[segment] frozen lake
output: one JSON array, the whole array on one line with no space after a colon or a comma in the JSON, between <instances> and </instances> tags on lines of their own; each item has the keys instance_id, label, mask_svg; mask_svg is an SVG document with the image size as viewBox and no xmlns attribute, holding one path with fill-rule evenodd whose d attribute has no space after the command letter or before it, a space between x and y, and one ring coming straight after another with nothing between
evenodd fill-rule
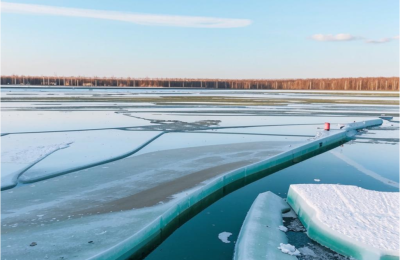
<instances>
[{"instance_id":1,"label":"frozen lake","mask_svg":"<svg viewBox=\"0 0 400 260\"><path fill-rule=\"evenodd\" d=\"M2 104L2 182L8 181L16 187L2 190L2 258L21 258L29 252L31 259L75 258L84 259L95 256L129 238L169 209L175 203L213 179L228 172L261 161L306 142L322 129L325 122L330 122L333 130L340 128L339 124L371 119L384 114L394 117L392 121L385 121L381 127L372 129L353 141L335 149L274 173L237 190L213 203L180 227L145 259L232 259L235 240L248 210L259 193L271 191L285 199L290 184L305 183L348 184L379 191L399 191L399 93L341 92L301 92L163 89L61 89L20 88L1 88ZM306 237L288 232L289 243L301 247L308 243L325 259L335 259L329 250L321 249ZM233 233L229 238L232 243L224 243L217 237L224 232Z\"/></svg>"}]
</instances>

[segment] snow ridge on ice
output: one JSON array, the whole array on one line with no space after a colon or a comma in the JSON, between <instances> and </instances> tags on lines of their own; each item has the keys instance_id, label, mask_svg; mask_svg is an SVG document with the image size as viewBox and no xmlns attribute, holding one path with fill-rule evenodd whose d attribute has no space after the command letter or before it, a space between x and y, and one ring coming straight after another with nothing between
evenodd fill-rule
<instances>
[{"instance_id":1,"label":"snow ridge on ice","mask_svg":"<svg viewBox=\"0 0 400 260\"><path fill-rule=\"evenodd\" d=\"M355 186L323 184L301 184L290 186L287 201L295 211L306 228L309 236L318 242L342 254L360 259L380 259L385 256L399 256L399 229L400 225L398 192L381 192L363 189Z\"/></svg>"}]
</instances>

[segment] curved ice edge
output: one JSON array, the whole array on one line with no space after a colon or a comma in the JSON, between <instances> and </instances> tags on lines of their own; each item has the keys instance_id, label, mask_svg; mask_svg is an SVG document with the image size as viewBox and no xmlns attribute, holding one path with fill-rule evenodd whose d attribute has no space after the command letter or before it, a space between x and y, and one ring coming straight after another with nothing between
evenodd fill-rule
<instances>
[{"instance_id":1,"label":"curved ice edge","mask_svg":"<svg viewBox=\"0 0 400 260\"><path fill-rule=\"evenodd\" d=\"M137 253L145 255L145 253L141 253L142 250L149 247L148 243L152 243L157 236L162 236L163 229L170 229L169 225L181 215L185 211L208 199L216 192L221 192L223 197L239 187L228 190L228 186L241 181L240 187L266 176L276 171L287 167L336 147L350 140L346 131L340 131L307 143L291 150L286 151L262 161L234 170L214 179L179 201L175 205L175 206L166 212L142 229L128 238L114 246L88 259L124 259Z\"/></svg>"},{"instance_id":2,"label":"curved ice edge","mask_svg":"<svg viewBox=\"0 0 400 260\"><path fill-rule=\"evenodd\" d=\"M288 193L287 202L292 208L306 229L309 237L320 244L331 249L336 252L346 256L361 260L363 259L370 260L392 260L399 259L399 252L388 250L382 250L365 247L356 243L352 240L343 236L342 234L327 227L325 224L318 220L318 212L311 206L290 186Z\"/></svg>"},{"instance_id":3,"label":"curved ice edge","mask_svg":"<svg viewBox=\"0 0 400 260\"><path fill-rule=\"evenodd\" d=\"M175 206L168 210L145 227L126 239L115 245L87 259L127 259L134 255L138 258L144 258L145 255L152 250L154 246L148 245L157 240L164 239L169 235L168 233L176 229L187 220L178 218L186 211L197 206L202 202L207 203L207 199L212 200L212 195L220 192L218 199L237 189L268 175L272 173L339 146L352 139L356 133L357 127L364 128L381 125L384 122L380 119L375 120L370 120L360 125L351 125L346 129L340 130L333 132L327 132L322 136L313 139L305 144L296 147L290 150L281 153L267 159L229 172L208 182L206 185L199 187L187 196L178 201ZM238 187L229 187L239 182ZM175 221L179 223L172 223Z\"/></svg>"},{"instance_id":4,"label":"curved ice edge","mask_svg":"<svg viewBox=\"0 0 400 260\"><path fill-rule=\"evenodd\" d=\"M68 148L71 143L69 143L65 146L61 146L56 149L49 152L41 157L35 161L34 161L18 171L16 171L9 175L10 176L6 178L6 184L3 185L3 179L1 182L1 191L13 188L17 186L18 182L23 174L25 172L35 165L49 156L54 153L62 149Z\"/></svg>"},{"instance_id":5,"label":"curved ice edge","mask_svg":"<svg viewBox=\"0 0 400 260\"><path fill-rule=\"evenodd\" d=\"M108 159L95 162L89 164L85 164L77 167L70 168L66 170L62 171L58 171L51 173L47 174L46 176L34 177L31 178L22 174L19 179L20 182L25 184L28 183L33 183L35 182L49 179L69 173L101 165L122 159L123 159L134 154L139 151L158 138L167 132L164 131L153 137L135 149L123 154ZM29 168L33 166L33 165L28 168L28 169L24 170L24 172L29 169Z\"/></svg>"},{"instance_id":6,"label":"curved ice edge","mask_svg":"<svg viewBox=\"0 0 400 260\"><path fill-rule=\"evenodd\" d=\"M269 191L264 193L259 194L253 203L244 221L235 245L234 260L248 260L271 259L293 260L297 259L296 257L291 255L282 253L278 248L281 243L287 244L288 240L285 233L280 230L279 227L282 223L282 213L288 212L291 208L283 199L272 192Z\"/></svg>"}]
</instances>

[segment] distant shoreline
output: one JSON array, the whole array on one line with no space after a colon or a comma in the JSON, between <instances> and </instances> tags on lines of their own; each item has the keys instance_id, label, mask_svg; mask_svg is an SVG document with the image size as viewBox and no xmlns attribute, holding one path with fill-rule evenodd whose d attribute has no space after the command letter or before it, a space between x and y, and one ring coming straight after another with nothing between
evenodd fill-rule
<instances>
[{"instance_id":1,"label":"distant shoreline","mask_svg":"<svg viewBox=\"0 0 400 260\"><path fill-rule=\"evenodd\" d=\"M288 89L233 89L197 88L177 87L173 88L163 87L127 87L105 86L52 86L30 85L0 85L0 89L33 89L40 90L38 89L53 90L63 90L61 89L70 90L74 89L83 90L103 90L107 89L124 90L181 90L204 91L210 90L233 91L259 91L268 92L291 93L324 93L329 94L342 93L346 93L350 94L353 93L390 94L400 94L398 91L390 91L392 90L385 91L379 90L375 91L363 90L324 90L292 89L294 90Z\"/></svg>"},{"instance_id":2,"label":"distant shoreline","mask_svg":"<svg viewBox=\"0 0 400 260\"><path fill-rule=\"evenodd\" d=\"M270 90L313 91L317 90L326 91L381 91L385 92L392 91L399 91L399 77L393 77L355 78L311 79L281 79L277 80L267 79L179 79L144 79L122 78L75 77L65 77L29 76L1 76L1 86L20 86L57 88L97 88L101 89L108 88L136 88L134 89L149 88L190 89L210 89L251 90Z\"/></svg>"}]
</instances>

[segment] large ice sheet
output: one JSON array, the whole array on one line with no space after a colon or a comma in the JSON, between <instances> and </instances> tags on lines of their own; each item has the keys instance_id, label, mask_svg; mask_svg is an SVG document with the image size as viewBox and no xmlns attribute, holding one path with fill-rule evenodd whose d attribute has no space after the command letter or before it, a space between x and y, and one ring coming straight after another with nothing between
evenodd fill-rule
<instances>
[{"instance_id":1,"label":"large ice sheet","mask_svg":"<svg viewBox=\"0 0 400 260\"><path fill-rule=\"evenodd\" d=\"M366 259L370 260L379 259L399 259L399 192L382 192L367 190L354 186L323 184L301 184L290 186L287 201L298 215L300 220L306 228L309 237L339 253L361 260Z\"/></svg>"},{"instance_id":2,"label":"large ice sheet","mask_svg":"<svg viewBox=\"0 0 400 260\"><path fill-rule=\"evenodd\" d=\"M128 127L137 126L150 125L149 121L124 116L113 111L1 111L2 117L1 119L2 123L1 133L26 132L57 131L92 129L107 128Z\"/></svg>"},{"instance_id":3,"label":"large ice sheet","mask_svg":"<svg viewBox=\"0 0 400 260\"><path fill-rule=\"evenodd\" d=\"M11 259L21 258L28 251L31 259L44 259L47 254L48 259L71 258L85 259L101 255L106 260L139 246L150 236L155 234L173 219L178 218L180 213L227 184L255 173L272 165L267 158L288 150L289 144L295 145L295 142L254 142L248 143L186 148L160 151L129 157L100 166L90 168L85 171L74 172L30 185L25 185L13 190L2 192L2 254L4 258ZM36 242L38 246L28 247L31 242ZM177 193L181 193L178 200L175 200Z\"/></svg>"},{"instance_id":4,"label":"large ice sheet","mask_svg":"<svg viewBox=\"0 0 400 260\"><path fill-rule=\"evenodd\" d=\"M18 177L24 172L39 162L55 152L68 147L71 143L56 143L47 143L46 145L40 144L35 145L37 146L30 146L28 145L23 147L19 146L2 147L1 160L1 189L7 189L16 186L18 181ZM2 141L4 142L4 138Z\"/></svg>"},{"instance_id":5,"label":"large ice sheet","mask_svg":"<svg viewBox=\"0 0 400 260\"><path fill-rule=\"evenodd\" d=\"M2 150L8 154L12 155L17 150L25 150L31 147L52 146L53 144L64 143L70 143L69 147L52 154L48 155L46 159L42 160L34 165L21 175L20 181L25 182L31 182L59 175L64 173L107 162L107 161L127 156L134 152L151 140L158 136L161 132L128 131L118 130L103 130L101 131L69 132L61 133L32 134L10 135L2 136Z\"/></svg>"},{"instance_id":6,"label":"large ice sheet","mask_svg":"<svg viewBox=\"0 0 400 260\"><path fill-rule=\"evenodd\" d=\"M282 252L278 248L282 244L287 244L287 238L285 234L279 227L283 225L282 220L282 213L290 210L289 205L280 197L271 192L266 192L258 195L258 196L252 205L247 215L240 232L235 247L234 260L248 260L271 259L292 260L297 259L296 257Z\"/></svg>"},{"instance_id":7,"label":"large ice sheet","mask_svg":"<svg viewBox=\"0 0 400 260\"><path fill-rule=\"evenodd\" d=\"M246 135L234 134L236 135L226 134L213 134L212 132L204 133L193 133L189 132L183 133L178 132L176 133L167 133L162 136L136 154L143 154L158 151L183 148L196 147L215 145L248 143L255 142L269 142L272 144L276 142L289 142L288 148L294 143L305 143L308 139L305 137L290 137L268 136Z\"/></svg>"}]
</instances>

